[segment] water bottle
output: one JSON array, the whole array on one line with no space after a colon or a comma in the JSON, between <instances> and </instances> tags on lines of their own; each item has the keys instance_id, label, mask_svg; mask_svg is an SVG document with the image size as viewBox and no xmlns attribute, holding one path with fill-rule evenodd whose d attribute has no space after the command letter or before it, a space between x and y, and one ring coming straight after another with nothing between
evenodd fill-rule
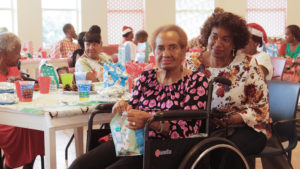
<instances>
[{"instance_id":1,"label":"water bottle","mask_svg":"<svg viewBox=\"0 0 300 169\"><path fill-rule=\"evenodd\" d=\"M57 84L55 80L54 76L50 76L51 78L50 86L50 90L53 91L57 90Z\"/></svg>"}]
</instances>

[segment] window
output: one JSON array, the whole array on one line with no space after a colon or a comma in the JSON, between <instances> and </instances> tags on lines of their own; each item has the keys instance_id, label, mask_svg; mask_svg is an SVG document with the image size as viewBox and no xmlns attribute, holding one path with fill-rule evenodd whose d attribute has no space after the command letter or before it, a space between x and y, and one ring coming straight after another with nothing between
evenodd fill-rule
<instances>
[{"instance_id":1,"label":"window","mask_svg":"<svg viewBox=\"0 0 300 169\"><path fill-rule=\"evenodd\" d=\"M187 34L188 38L191 39L200 35L200 30L202 26L205 21L212 13L214 9L214 0L176 0L176 24L184 29Z\"/></svg>"},{"instance_id":2,"label":"window","mask_svg":"<svg viewBox=\"0 0 300 169\"><path fill-rule=\"evenodd\" d=\"M122 41L122 28L124 25L129 26L133 28L135 32L144 29L144 0L125 0L127 1L121 0L107 0L107 11L108 33L108 44L120 44Z\"/></svg>"},{"instance_id":3,"label":"window","mask_svg":"<svg viewBox=\"0 0 300 169\"><path fill-rule=\"evenodd\" d=\"M287 0L271 0L273 1L265 0L247 0L247 19L248 23L250 23L254 22L259 24L263 26L266 32L269 37L280 36L284 35L285 31L286 23Z\"/></svg>"},{"instance_id":4,"label":"window","mask_svg":"<svg viewBox=\"0 0 300 169\"><path fill-rule=\"evenodd\" d=\"M81 2L80 0L42 0L42 16L43 36L43 46L45 47L49 47L65 37L64 33L63 32L63 26L67 23L71 23L78 34L81 26L81 12L80 8Z\"/></svg>"},{"instance_id":5,"label":"window","mask_svg":"<svg viewBox=\"0 0 300 169\"><path fill-rule=\"evenodd\" d=\"M16 1L14 0L0 0L0 27L5 27L10 32L17 33L17 20L16 5Z\"/></svg>"}]
</instances>

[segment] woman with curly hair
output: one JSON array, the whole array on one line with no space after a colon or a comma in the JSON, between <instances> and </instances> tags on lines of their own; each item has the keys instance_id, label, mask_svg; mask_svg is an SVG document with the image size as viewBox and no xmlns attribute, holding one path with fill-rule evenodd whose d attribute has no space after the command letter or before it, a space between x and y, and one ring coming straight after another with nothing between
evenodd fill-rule
<instances>
[{"instance_id":1,"label":"woman with curly hair","mask_svg":"<svg viewBox=\"0 0 300 169\"><path fill-rule=\"evenodd\" d=\"M269 112L268 89L262 71L258 66L256 60L250 56L245 55L242 50L248 43L250 36L246 22L243 18L228 12L222 13L215 13L206 20L201 31L201 40L203 44L207 46L208 51L202 54L199 59L201 63L198 70L202 72L211 80L216 77L223 77L227 78L232 82L231 86L216 84L213 91L212 110L223 115L223 118L215 118L213 121L213 130L221 136L225 136L224 132L220 132L229 124L228 135L225 137L230 140L237 145L237 146L245 156L256 154L262 151L266 144L267 138L271 138L270 125L271 118ZM244 168L237 162L240 160L228 159L225 168ZM216 157L211 158L214 160L223 156L223 153L217 153ZM236 127L229 127L234 125Z\"/></svg>"},{"instance_id":2,"label":"woman with curly hair","mask_svg":"<svg viewBox=\"0 0 300 169\"><path fill-rule=\"evenodd\" d=\"M299 57L300 51L300 28L296 25L289 25L286 29L285 33L286 39L286 43L283 44L279 50L279 55L282 55L289 58L293 58L295 59Z\"/></svg>"}]
</instances>

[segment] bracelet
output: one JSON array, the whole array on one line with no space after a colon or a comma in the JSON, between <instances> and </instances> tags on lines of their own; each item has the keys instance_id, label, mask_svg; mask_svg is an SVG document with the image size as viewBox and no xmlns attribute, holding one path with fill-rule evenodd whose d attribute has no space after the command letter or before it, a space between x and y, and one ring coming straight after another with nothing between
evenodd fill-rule
<instances>
[{"instance_id":1,"label":"bracelet","mask_svg":"<svg viewBox=\"0 0 300 169\"><path fill-rule=\"evenodd\" d=\"M162 133L164 128L165 122L166 121L160 121L160 124L159 133Z\"/></svg>"}]
</instances>

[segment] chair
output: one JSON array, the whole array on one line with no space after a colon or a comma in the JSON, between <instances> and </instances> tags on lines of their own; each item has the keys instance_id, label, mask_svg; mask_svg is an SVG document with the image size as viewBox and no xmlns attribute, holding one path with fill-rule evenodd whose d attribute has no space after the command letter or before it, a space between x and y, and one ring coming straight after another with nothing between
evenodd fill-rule
<instances>
[{"instance_id":1,"label":"chair","mask_svg":"<svg viewBox=\"0 0 300 169\"><path fill-rule=\"evenodd\" d=\"M109 126L109 124L102 124L100 125L100 129L93 129L93 121L94 117L98 114L105 113L111 113L114 103L107 103L105 104L100 104L96 107L96 111L95 111L90 115L88 125L86 149L87 152L91 150L99 145L98 139L111 133Z\"/></svg>"},{"instance_id":2,"label":"chair","mask_svg":"<svg viewBox=\"0 0 300 169\"><path fill-rule=\"evenodd\" d=\"M285 66L286 60L285 58L275 57L271 57L271 63L273 67L274 71L273 70L273 75L272 80L282 80L282 74Z\"/></svg>"},{"instance_id":3,"label":"chair","mask_svg":"<svg viewBox=\"0 0 300 169\"><path fill-rule=\"evenodd\" d=\"M272 128L274 135L273 137L276 137L278 142L281 147L277 148L269 146L266 146L263 151L259 154L254 157L267 157L280 155L284 155L287 157L290 167L292 168L291 160L292 150L296 147L297 143L296 122L295 124L296 118L295 120L298 105L299 89L299 84L297 83L282 81L268 81L269 92L270 114L273 120ZM288 146L282 147L282 138L288 141Z\"/></svg>"},{"instance_id":4,"label":"chair","mask_svg":"<svg viewBox=\"0 0 300 169\"><path fill-rule=\"evenodd\" d=\"M2 156L2 151L0 148L0 169L3 169L4 167L4 161L5 155L3 154ZM44 169L45 168L44 165L44 156L40 156L41 158L41 168Z\"/></svg>"},{"instance_id":5,"label":"chair","mask_svg":"<svg viewBox=\"0 0 300 169\"><path fill-rule=\"evenodd\" d=\"M3 169L4 159L4 154L2 157L2 150L0 148L0 169Z\"/></svg>"}]
</instances>

